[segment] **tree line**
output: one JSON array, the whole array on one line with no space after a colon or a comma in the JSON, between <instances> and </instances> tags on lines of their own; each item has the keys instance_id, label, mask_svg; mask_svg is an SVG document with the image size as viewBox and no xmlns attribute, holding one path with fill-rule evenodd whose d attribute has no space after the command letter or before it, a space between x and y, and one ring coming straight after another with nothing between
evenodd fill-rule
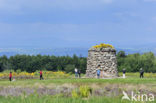
<instances>
[{"instance_id":1,"label":"tree line","mask_svg":"<svg viewBox=\"0 0 156 103\"><path fill-rule=\"evenodd\" d=\"M83 73L85 73L86 69L87 62L87 58L85 57L81 57L74 55L72 57L70 56L58 56L40 55L35 55L37 56L31 55L16 55L14 56L9 57L5 56L1 56L0 59L0 72L7 70L12 70L17 71L17 70L30 72L34 72L37 70L41 70L56 71L61 70L59 71L64 71L68 73L70 72L74 73L74 69L75 67L79 69ZM143 68L145 72L156 72L156 58L152 52L150 52L142 54L137 53L133 54L128 54L128 55L123 51L121 51L117 53L117 55L118 71L120 72L125 68L127 72L137 72L141 69L139 68Z\"/></svg>"},{"instance_id":2,"label":"tree line","mask_svg":"<svg viewBox=\"0 0 156 103\"><path fill-rule=\"evenodd\" d=\"M133 54L130 54L126 55L124 51L121 51L117 53L117 60L118 66L118 70L120 71L124 70L122 69L125 68L127 72L139 72L140 68L144 68L142 69L146 72L151 72L156 73L156 59L155 55L151 52L149 52L142 54L137 53Z\"/></svg>"},{"instance_id":3,"label":"tree line","mask_svg":"<svg viewBox=\"0 0 156 103\"><path fill-rule=\"evenodd\" d=\"M8 56L4 56L0 57L0 72L4 71L5 70L12 70L16 71L18 70L30 72L35 72L37 70L41 70L56 71L61 70L59 71L64 71L68 73L70 72L74 72L74 69L75 67L81 70L82 73L85 73L87 61L85 57L79 57L75 55L71 56L73 57L67 56L56 56L38 55L34 56L26 55L14 55L16 56L12 56L8 58L6 57Z\"/></svg>"}]
</instances>

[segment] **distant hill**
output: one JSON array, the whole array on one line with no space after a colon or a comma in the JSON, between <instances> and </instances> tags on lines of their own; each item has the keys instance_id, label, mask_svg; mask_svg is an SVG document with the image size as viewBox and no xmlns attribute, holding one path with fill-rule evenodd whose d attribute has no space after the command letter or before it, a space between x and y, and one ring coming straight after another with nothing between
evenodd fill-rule
<instances>
[{"instance_id":1,"label":"distant hill","mask_svg":"<svg viewBox=\"0 0 156 103\"><path fill-rule=\"evenodd\" d=\"M28 49L22 48L0 48L0 56L1 56L5 55L9 57L12 56L16 55L17 54L35 55L39 54L44 55L48 55L63 56L70 55L68 56L73 56L75 54L78 56L87 57L88 53L88 49L90 48L53 48L55 49L49 48L28 48L30 49L26 48ZM117 48L117 52L123 50L121 51L125 51L127 53L125 54L141 53L149 52L150 51L156 53L156 49L146 48L140 48L136 49L130 48L125 49Z\"/></svg>"},{"instance_id":2,"label":"distant hill","mask_svg":"<svg viewBox=\"0 0 156 103\"><path fill-rule=\"evenodd\" d=\"M40 54L43 55L48 55L63 56L67 56L65 55L73 56L75 53L77 56L81 56L85 57L89 54L87 54L88 50L87 48L53 48L55 49L48 48L42 49L44 48L38 48L24 49L12 48L14 49L7 48L9 49L5 48L6 49L1 48L0 51L0 56L1 56L5 55L9 57L10 56L12 56L18 54L34 55Z\"/></svg>"}]
</instances>

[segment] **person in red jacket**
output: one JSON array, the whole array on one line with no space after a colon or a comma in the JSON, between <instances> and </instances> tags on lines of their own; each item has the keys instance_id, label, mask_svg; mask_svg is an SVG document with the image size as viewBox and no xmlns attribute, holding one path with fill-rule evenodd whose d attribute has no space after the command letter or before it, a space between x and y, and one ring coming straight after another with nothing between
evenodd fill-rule
<instances>
[{"instance_id":1,"label":"person in red jacket","mask_svg":"<svg viewBox=\"0 0 156 103\"><path fill-rule=\"evenodd\" d=\"M43 80L43 74L41 69L40 72L40 80Z\"/></svg>"},{"instance_id":2,"label":"person in red jacket","mask_svg":"<svg viewBox=\"0 0 156 103\"><path fill-rule=\"evenodd\" d=\"M9 76L9 80L12 81L12 72L10 72Z\"/></svg>"}]
</instances>

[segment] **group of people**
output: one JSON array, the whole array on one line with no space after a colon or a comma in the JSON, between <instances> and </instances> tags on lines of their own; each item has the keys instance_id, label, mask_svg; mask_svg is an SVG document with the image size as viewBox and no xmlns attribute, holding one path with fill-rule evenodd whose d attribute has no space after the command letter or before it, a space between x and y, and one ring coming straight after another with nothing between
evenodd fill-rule
<instances>
[{"instance_id":1,"label":"group of people","mask_svg":"<svg viewBox=\"0 0 156 103\"><path fill-rule=\"evenodd\" d=\"M140 78L144 78L144 71L141 67L140 72ZM100 76L101 70L99 69L97 69L96 73L97 71L97 77L99 80ZM126 78L126 69L123 69L122 73L123 71L123 78Z\"/></svg>"},{"instance_id":2,"label":"group of people","mask_svg":"<svg viewBox=\"0 0 156 103\"><path fill-rule=\"evenodd\" d=\"M43 73L41 69L39 73L40 75L40 80L44 80L43 75ZM9 81L12 81L12 72L10 72L9 75Z\"/></svg>"},{"instance_id":3,"label":"group of people","mask_svg":"<svg viewBox=\"0 0 156 103\"><path fill-rule=\"evenodd\" d=\"M75 78L81 78L81 73L80 69L75 68Z\"/></svg>"},{"instance_id":4,"label":"group of people","mask_svg":"<svg viewBox=\"0 0 156 103\"><path fill-rule=\"evenodd\" d=\"M140 78L144 78L144 71L141 67L140 70ZM125 73L126 75L126 69L123 69L123 78L126 78Z\"/></svg>"},{"instance_id":5,"label":"group of people","mask_svg":"<svg viewBox=\"0 0 156 103\"><path fill-rule=\"evenodd\" d=\"M81 78L81 73L80 69L75 68L75 78ZM140 72L140 78L144 78L144 71L141 67ZM40 75L40 80L41 80L45 79L43 77L43 73L41 69L39 73ZM97 71L97 76L98 80L100 78L100 74L101 72L99 68ZM126 78L126 69L123 69L122 73L123 71L123 78ZM12 72L10 72L9 77L9 81L12 81Z\"/></svg>"},{"instance_id":6,"label":"group of people","mask_svg":"<svg viewBox=\"0 0 156 103\"><path fill-rule=\"evenodd\" d=\"M77 78L81 78L81 73L80 69L75 68L75 77ZM43 75L43 73L41 69L39 73L40 75L40 80L44 80ZM9 77L9 81L12 81L12 72L10 72Z\"/></svg>"}]
</instances>

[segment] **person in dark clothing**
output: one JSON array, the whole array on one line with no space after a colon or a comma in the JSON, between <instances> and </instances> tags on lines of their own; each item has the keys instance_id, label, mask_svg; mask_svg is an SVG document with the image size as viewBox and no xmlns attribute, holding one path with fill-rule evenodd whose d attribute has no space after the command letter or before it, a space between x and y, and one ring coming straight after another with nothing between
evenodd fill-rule
<instances>
[{"instance_id":1,"label":"person in dark clothing","mask_svg":"<svg viewBox=\"0 0 156 103\"><path fill-rule=\"evenodd\" d=\"M81 78L81 72L79 68L78 73L79 78Z\"/></svg>"},{"instance_id":2,"label":"person in dark clothing","mask_svg":"<svg viewBox=\"0 0 156 103\"><path fill-rule=\"evenodd\" d=\"M12 72L10 72L9 77L9 81L12 81Z\"/></svg>"},{"instance_id":3,"label":"person in dark clothing","mask_svg":"<svg viewBox=\"0 0 156 103\"><path fill-rule=\"evenodd\" d=\"M43 74L41 69L40 72L40 80L43 80Z\"/></svg>"},{"instance_id":4,"label":"person in dark clothing","mask_svg":"<svg viewBox=\"0 0 156 103\"><path fill-rule=\"evenodd\" d=\"M144 71L141 67L140 72L140 78L144 78Z\"/></svg>"},{"instance_id":5,"label":"person in dark clothing","mask_svg":"<svg viewBox=\"0 0 156 103\"><path fill-rule=\"evenodd\" d=\"M127 70L123 69L123 78L125 78L125 75L126 71Z\"/></svg>"}]
</instances>

